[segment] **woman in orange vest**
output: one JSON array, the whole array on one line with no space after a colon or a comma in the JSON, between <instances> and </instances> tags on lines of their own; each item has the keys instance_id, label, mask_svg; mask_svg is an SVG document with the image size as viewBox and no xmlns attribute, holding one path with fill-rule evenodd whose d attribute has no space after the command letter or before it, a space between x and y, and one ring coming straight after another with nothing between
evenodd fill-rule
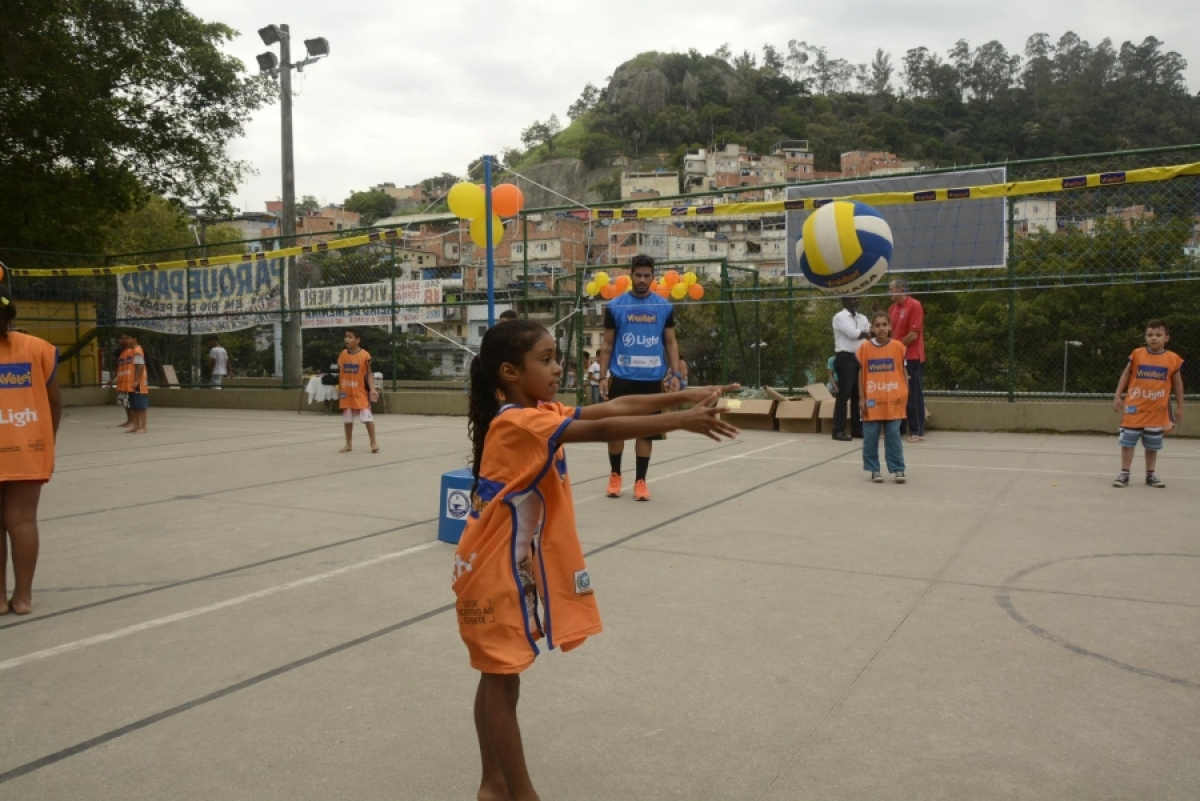
<instances>
[{"instance_id":1,"label":"woman in orange vest","mask_svg":"<svg viewBox=\"0 0 1200 801\"><path fill-rule=\"evenodd\" d=\"M578 535L563 443L635 439L683 429L718 439L736 436L739 430L718 418L715 402L723 388L696 388L681 392L634 395L574 409L554 402L563 374L554 338L541 324L517 319L488 330L470 367L469 433L474 445L472 511L455 553L452 573L460 635L467 648L472 666L481 673L473 710L483 768L478 798L537 798L527 770L516 713L521 672L533 664L541 640L549 648L570 651L601 630L601 623ZM684 403L697 404L689 411L653 414Z\"/></svg>"},{"instance_id":2,"label":"woman in orange vest","mask_svg":"<svg viewBox=\"0 0 1200 801\"><path fill-rule=\"evenodd\" d=\"M39 338L9 330L17 308L7 287L0 285L0 612L28 615L32 610L32 586L39 548L37 512L41 489L51 476L54 466L56 436L61 416L62 404L56 377L58 352L54 346ZM8 599L6 583L8 542L12 545L15 585L13 595Z\"/></svg>"},{"instance_id":3,"label":"woman in orange vest","mask_svg":"<svg viewBox=\"0 0 1200 801\"><path fill-rule=\"evenodd\" d=\"M902 342L890 338L890 322L887 313L878 312L872 317L871 330L874 337L863 342L858 348L860 405L863 422L863 463L873 482L882 483L878 453L878 443L881 431L884 436L886 461L889 472L894 473L896 484L906 483L904 455L900 427L907 416L906 411L909 391L905 360L906 347Z\"/></svg>"}]
</instances>

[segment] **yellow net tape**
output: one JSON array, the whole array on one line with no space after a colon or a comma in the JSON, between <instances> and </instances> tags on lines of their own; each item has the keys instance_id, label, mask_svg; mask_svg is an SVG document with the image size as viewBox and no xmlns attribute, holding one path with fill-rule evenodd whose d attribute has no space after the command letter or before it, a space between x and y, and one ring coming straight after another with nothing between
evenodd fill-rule
<instances>
[{"instance_id":1,"label":"yellow net tape","mask_svg":"<svg viewBox=\"0 0 1200 801\"><path fill-rule=\"evenodd\" d=\"M1160 182L1184 176L1200 176L1200 162L1188 164L967 187L908 192L892 192L837 196L826 198L629 209L592 209L591 219L648 219L669 217L722 216L755 214L817 208L835 200L856 200L873 206L999 198L1052 193L1115 185ZM368 234L272 251L142 264L131 264L97 268L33 269L10 269L12 275L40 277L67 276L103 276L145 271L213 266L254 262L357 247L373 242L396 240L399 236L398 230L390 229Z\"/></svg>"}]
</instances>

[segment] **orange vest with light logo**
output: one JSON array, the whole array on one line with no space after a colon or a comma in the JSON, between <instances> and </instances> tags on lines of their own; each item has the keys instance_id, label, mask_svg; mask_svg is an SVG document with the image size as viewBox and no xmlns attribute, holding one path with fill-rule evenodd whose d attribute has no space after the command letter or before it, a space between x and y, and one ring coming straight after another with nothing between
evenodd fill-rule
<instances>
[{"instance_id":1,"label":"orange vest with light logo","mask_svg":"<svg viewBox=\"0 0 1200 801\"><path fill-rule=\"evenodd\" d=\"M1123 428L1161 428L1166 426L1169 420L1168 411L1173 378L1180 368L1184 360L1175 353L1167 350L1156 354L1144 347L1134 350L1130 357L1130 377L1124 402L1122 424Z\"/></svg>"},{"instance_id":2,"label":"orange vest with light logo","mask_svg":"<svg viewBox=\"0 0 1200 801\"><path fill-rule=\"evenodd\" d=\"M369 393L367 387L371 378L368 374L370 370L370 355L364 348L354 353L344 350L338 358L339 374L339 408L355 410L369 409L370 405Z\"/></svg>"},{"instance_id":3,"label":"orange vest with light logo","mask_svg":"<svg viewBox=\"0 0 1200 801\"><path fill-rule=\"evenodd\" d=\"M859 347L857 358L860 364L864 393L860 406L863 420L872 422L905 419L908 389L905 373L905 361L906 347L898 339L891 339L883 346L876 345L873 340L864 341Z\"/></svg>"},{"instance_id":4,"label":"orange vest with light logo","mask_svg":"<svg viewBox=\"0 0 1200 801\"><path fill-rule=\"evenodd\" d=\"M50 405L46 388L56 375L58 352L53 345L39 338L16 332L10 332L0 340L0 481L49 480L54 468L54 436Z\"/></svg>"}]
</instances>

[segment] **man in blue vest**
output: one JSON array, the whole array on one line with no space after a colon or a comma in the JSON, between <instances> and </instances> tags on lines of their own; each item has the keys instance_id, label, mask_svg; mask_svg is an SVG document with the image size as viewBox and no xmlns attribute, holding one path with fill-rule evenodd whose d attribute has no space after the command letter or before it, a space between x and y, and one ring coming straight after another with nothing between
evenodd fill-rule
<instances>
[{"instance_id":1,"label":"man in blue vest","mask_svg":"<svg viewBox=\"0 0 1200 801\"><path fill-rule=\"evenodd\" d=\"M643 254L634 257L631 263L632 290L611 300L605 310L603 343L600 355L600 395L605 400L631 395L661 393L666 378L668 391L680 389L679 360L672 303L650 291L655 271L655 259ZM651 438L638 439L635 446L636 464L634 498L638 501L650 501L646 478L652 450L652 440L664 438L659 435ZM622 489L621 464L625 443L620 441L608 443L611 473L607 491L608 497L619 497Z\"/></svg>"}]
</instances>

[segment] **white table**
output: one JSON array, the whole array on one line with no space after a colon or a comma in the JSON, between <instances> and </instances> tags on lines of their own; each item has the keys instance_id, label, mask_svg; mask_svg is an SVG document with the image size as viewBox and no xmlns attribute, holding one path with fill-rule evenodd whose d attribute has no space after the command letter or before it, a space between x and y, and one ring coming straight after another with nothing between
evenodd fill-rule
<instances>
[{"instance_id":1,"label":"white table","mask_svg":"<svg viewBox=\"0 0 1200 801\"><path fill-rule=\"evenodd\" d=\"M321 374L310 377L305 385L303 391L308 404L325 403L327 413L331 412L332 403L338 401L340 396L338 384L326 385L321 382ZM375 387L380 389L381 398L382 392L383 374L377 372L373 374Z\"/></svg>"}]
</instances>

